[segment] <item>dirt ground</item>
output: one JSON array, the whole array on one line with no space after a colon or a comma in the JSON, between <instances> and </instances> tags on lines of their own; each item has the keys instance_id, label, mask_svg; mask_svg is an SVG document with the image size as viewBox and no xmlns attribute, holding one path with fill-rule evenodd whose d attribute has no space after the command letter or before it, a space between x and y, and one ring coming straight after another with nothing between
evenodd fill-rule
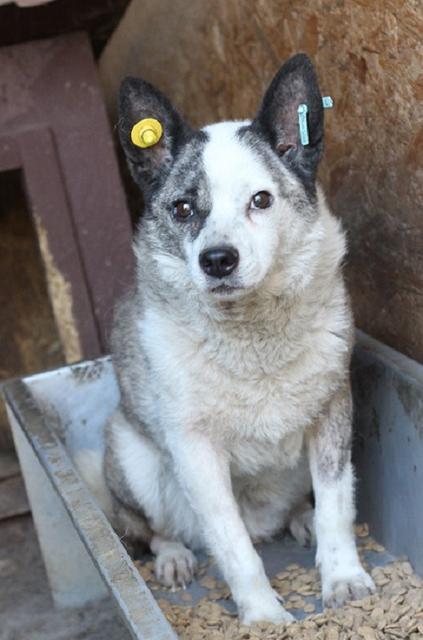
<instances>
[{"instance_id":1,"label":"dirt ground","mask_svg":"<svg viewBox=\"0 0 423 640\"><path fill-rule=\"evenodd\" d=\"M112 603L107 600L83 609L63 610L55 610L51 599L47 580L31 516L7 519L0 522L0 640L105 640L126 640L129 636L119 619Z\"/></svg>"}]
</instances>

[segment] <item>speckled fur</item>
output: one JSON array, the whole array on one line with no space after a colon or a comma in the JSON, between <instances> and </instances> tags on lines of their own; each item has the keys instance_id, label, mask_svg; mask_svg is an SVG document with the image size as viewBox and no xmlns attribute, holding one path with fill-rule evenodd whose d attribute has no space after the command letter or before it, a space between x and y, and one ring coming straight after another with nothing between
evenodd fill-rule
<instances>
[{"instance_id":1,"label":"speckled fur","mask_svg":"<svg viewBox=\"0 0 423 640\"><path fill-rule=\"evenodd\" d=\"M148 184L147 210L134 241L138 268L137 286L117 308L113 338L113 357L121 391L121 406L108 425L105 476L118 505L137 513L158 556L168 559L184 566L185 582L193 560L181 543L192 548L205 545L215 554L246 624L262 619L277 622L291 619L274 594L250 539L267 538L288 525L304 540L305 508L313 484L316 500L317 560L321 569L325 602L336 604L372 589L371 581L360 566L353 537L353 475L350 462L351 418L349 363L352 341L352 319L341 271L346 242L339 223L331 214L313 181L321 151L323 126L318 85L311 65L305 56L298 56L286 64L269 90L256 121L212 125L199 134L190 132L160 94L144 83L134 99L134 81L124 95L120 135L126 136L133 121L146 112L169 123L160 149L128 153L134 176L143 188ZM237 288L229 295L213 295L209 278L197 266L202 248L227 243L238 248L241 262L227 282ZM297 140L294 104L305 100L316 108L310 114L311 146L304 151ZM195 218L181 225L172 216L173 202L187 198L195 209ZM274 196L270 210L257 212L247 209L250 196L264 188ZM184 135L175 133L176 126L183 127Z\"/></svg>"}]
</instances>

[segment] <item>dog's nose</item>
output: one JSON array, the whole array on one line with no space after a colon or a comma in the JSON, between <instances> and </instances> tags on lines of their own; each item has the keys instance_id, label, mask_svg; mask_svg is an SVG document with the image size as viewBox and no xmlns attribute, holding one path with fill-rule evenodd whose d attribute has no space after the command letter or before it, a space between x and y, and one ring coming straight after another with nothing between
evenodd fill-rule
<instances>
[{"instance_id":1,"label":"dog's nose","mask_svg":"<svg viewBox=\"0 0 423 640\"><path fill-rule=\"evenodd\" d=\"M221 246L204 250L199 257L200 266L207 275L217 278L222 278L229 275L235 269L239 262L239 253L235 248L228 246Z\"/></svg>"}]
</instances>

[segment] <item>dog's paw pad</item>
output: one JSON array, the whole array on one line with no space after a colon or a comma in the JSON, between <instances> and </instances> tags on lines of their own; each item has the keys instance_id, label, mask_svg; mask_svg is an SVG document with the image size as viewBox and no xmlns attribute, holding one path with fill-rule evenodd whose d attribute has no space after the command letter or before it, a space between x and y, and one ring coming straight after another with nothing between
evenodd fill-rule
<instances>
[{"instance_id":1,"label":"dog's paw pad","mask_svg":"<svg viewBox=\"0 0 423 640\"><path fill-rule=\"evenodd\" d=\"M157 580L170 589L183 588L190 584L194 576L197 564L194 554L180 543L171 543L165 549L161 550L155 560L155 573Z\"/></svg>"},{"instance_id":2,"label":"dog's paw pad","mask_svg":"<svg viewBox=\"0 0 423 640\"><path fill-rule=\"evenodd\" d=\"M334 580L331 584L323 589L323 602L325 607L332 608L340 607L349 601L363 599L375 591L376 587L371 577L363 570L352 576Z\"/></svg>"}]
</instances>

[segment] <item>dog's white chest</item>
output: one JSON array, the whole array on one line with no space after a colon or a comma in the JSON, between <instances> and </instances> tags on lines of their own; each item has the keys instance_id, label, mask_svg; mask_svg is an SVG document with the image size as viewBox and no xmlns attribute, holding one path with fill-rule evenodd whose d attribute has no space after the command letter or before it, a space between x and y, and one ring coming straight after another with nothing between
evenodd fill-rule
<instances>
[{"instance_id":1,"label":"dog's white chest","mask_svg":"<svg viewBox=\"0 0 423 640\"><path fill-rule=\"evenodd\" d=\"M282 470L292 468L296 466L303 450L303 431L297 431L277 440L271 442L259 439L241 439L231 443L229 447L232 473L234 476L255 475L259 474L264 469L272 471L277 477Z\"/></svg>"},{"instance_id":2,"label":"dog's white chest","mask_svg":"<svg viewBox=\"0 0 423 640\"><path fill-rule=\"evenodd\" d=\"M234 448L236 456L249 457L249 442L255 450L260 446L263 459L279 457L294 457L299 455L305 428L311 423L327 392L322 382L324 361L317 351L303 357L291 365L278 367L278 357L275 353L276 342L261 345L262 352L258 352L256 345L247 345L242 352L236 345L227 344L214 350L209 342L194 339L186 329L181 329L173 320L151 314L141 328L143 344L155 373L154 379L155 391L160 390L161 413L177 425L200 428Z\"/></svg>"}]
</instances>

